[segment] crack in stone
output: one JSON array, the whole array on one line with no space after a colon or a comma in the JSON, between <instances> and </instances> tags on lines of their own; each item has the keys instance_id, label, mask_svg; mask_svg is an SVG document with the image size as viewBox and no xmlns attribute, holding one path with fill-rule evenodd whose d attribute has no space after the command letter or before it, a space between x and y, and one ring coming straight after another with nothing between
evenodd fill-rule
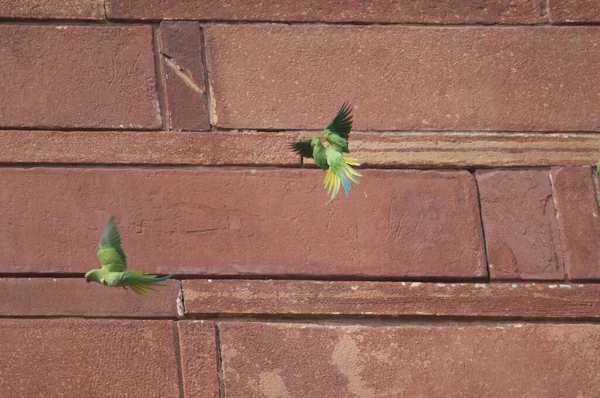
<instances>
[{"instance_id":1,"label":"crack in stone","mask_svg":"<svg viewBox=\"0 0 600 398\"><path fill-rule=\"evenodd\" d=\"M184 83L197 93L203 95L205 94L205 90L199 87L184 69L177 63L173 57L163 52L161 52L166 64L184 81Z\"/></svg>"}]
</instances>

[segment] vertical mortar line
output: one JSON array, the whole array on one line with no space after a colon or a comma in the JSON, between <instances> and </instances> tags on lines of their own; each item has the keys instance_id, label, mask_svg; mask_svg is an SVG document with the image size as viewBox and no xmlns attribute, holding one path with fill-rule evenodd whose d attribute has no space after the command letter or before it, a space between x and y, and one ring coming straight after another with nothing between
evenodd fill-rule
<instances>
[{"instance_id":1,"label":"vertical mortar line","mask_svg":"<svg viewBox=\"0 0 600 398\"><path fill-rule=\"evenodd\" d=\"M550 5L550 0L545 0L546 2L546 10L547 24L551 24L551 17L550 12L551 14Z\"/></svg>"},{"instance_id":2,"label":"vertical mortar line","mask_svg":"<svg viewBox=\"0 0 600 398\"><path fill-rule=\"evenodd\" d=\"M152 25L152 36L155 66L156 85L157 97L158 97L159 117L161 118L162 130L167 130L166 115L166 97L165 84L163 84L163 78L164 74L162 69L161 56L161 41L159 37L160 31L160 25Z\"/></svg>"},{"instance_id":3,"label":"vertical mortar line","mask_svg":"<svg viewBox=\"0 0 600 398\"><path fill-rule=\"evenodd\" d=\"M204 26L200 24L201 50L201 61L203 66L204 72L205 93L209 123L211 130L217 127L213 125L214 116L213 113L213 100L216 101L213 97L214 97L212 90L212 85L209 79L209 75L207 57L207 47L206 40L204 32Z\"/></svg>"},{"instance_id":4,"label":"vertical mortar line","mask_svg":"<svg viewBox=\"0 0 600 398\"><path fill-rule=\"evenodd\" d=\"M214 324L215 330L216 347L217 361L217 372L219 391L219 398L225 398L225 391L224 382L223 367L221 347L220 330L219 324L216 320Z\"/></svg>"},{"instance_id":5,"label":"vertical mortar line","mask_svg":"<svg viewBox=\"0 0 600 398\"><path fill-rule=\"evenodd\" d=\"M474 170L472 174L474 178L476 187L477 195L477 201L479 213L479 217L482 234L483 245L484 251L484 256L486 265L487 277L487 281L491 283L491 274L490 270L488 252L486 236L483 217L482 213L482 209L481 196L478 181L476 177L476 170Z\"/></svg>"},{"instance_id":6,"label":"vertical mortar line","mask_svg":"<svg viewBox=\"0 0 600 398\"><path fill-rule=\"evenodd\" d=\"M568 280L567 265L565 255L565 251L563 235L562 229L560 227L558 216L558 209L556 201L556 197L554 187L554 182L552 178L552 174L551 173L552 167L548 167L548 177L551 189L552 201L554 212L555 219L557 223L558 233L559 238L560 242L561 255L563 264L563 280Z\"/></svg>"},{"instance_id":7,"label":"vertical mortar line","mask_svg":"<svg viewBox=\"0 0 600 398\"><path fill-rule=\"evenodd\" d=\"M176 305L178 315L180 319L185 319L185 313L186 315L185 306L184 291L182 280L178 281L179 285L179 293L177 299Z\"/></svg>"},{"instance_id":8,"label":"vertical mortar line","mask_svg":"<svg viewBox=\"0 0 600 398\"><path fill-rule=\"evenodd\" d=\"M106 24L108 23L108 19L106 5L106 1L108 0L103 0L103 7L104 19L104 23Z\"/></svg>"},{"instance_id":9,"label":"vertical mortar line","mask_svg":"<svg viewBox=\"0 0 600 398\"><path fill-rule=\"evenodd\" d=\"M304 162L303 158L301 154L299 154L300 160L300 167L303 168L304 168ZM302 131L299 131L297 134L297 141L301 141L300 140L302 136Z\"/></svg>"},{"instance_id":10,"label":"vertical mortar line","mask_svg":"<svg viewBox=\"0 0 600 398\"><path fill-rule=\"evenodd\" d=\"M598 188L596 176L598 168L599 167L593 167L592 165L591 169L592 175L591 173L592 185L594 192L594 199L597 204L598 200L597 202L598 196Z\"/></svg>"},{"instance_id":11,"label":"vertical mortar line","mask_svg":"<svg viewBox=\"0 0 600 398\"><path fill-rule=\"evenodd\" d=\"M177 367L179 390L179 398L185 398L184 392L183 371L183 365L182 361L180 340L179 333L179 321L173 321L174 338L175 350L175 354L177 363Z\"/></svg>"}]
</instances>

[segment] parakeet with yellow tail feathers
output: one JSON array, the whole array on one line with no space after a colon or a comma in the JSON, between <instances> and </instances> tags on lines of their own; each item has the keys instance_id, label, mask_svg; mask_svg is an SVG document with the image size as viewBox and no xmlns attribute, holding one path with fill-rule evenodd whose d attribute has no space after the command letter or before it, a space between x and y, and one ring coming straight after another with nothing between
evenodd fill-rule
<instances>
[{"instance_id":1,"label":"parakeet with yellow tail feathers","mask_svg":"<svg viewBox=\"0 0 600 398\"><path fill-rule=\"evenodd\" d=\"M329 144L326 148L319 138L307 139L290 144L290 148L301 155L302 157L313 158L316 164L322 169L327 171L324 182L324 187L331 196L327 204L331 202L337 195L341 186L343 187L347 198L351 189L350 181L358 184L359 182L356 177L362 176L350 166L360 166L356 159L343 156L343 153L349 153L348 143L348 139L352 126L351 106L347 102L342 105L334 119L328 124L323 133L325 139Z\"/></svg>"},{"instance_id":2,"label":"parakeet with yellow tail feathers","mask_svg":"<svg viewBox=\"0 0 600 398\"><path fill-rule=\"evenodd\" d=\"M156 290L153 286L165 286L159 283L172 277L172 274L164 277L158 278L154 275L137 270L126 271L126 256L121 247L121 239L113 217L111 217L102 235L98 246L97 255L101 265L101 269L94 269L89 271L85 274L85 278L88 283L92 281L103 284L108 287L116 287L131 288L135 293L146 296L148 290Z\"/></svg>"}]
</instances>

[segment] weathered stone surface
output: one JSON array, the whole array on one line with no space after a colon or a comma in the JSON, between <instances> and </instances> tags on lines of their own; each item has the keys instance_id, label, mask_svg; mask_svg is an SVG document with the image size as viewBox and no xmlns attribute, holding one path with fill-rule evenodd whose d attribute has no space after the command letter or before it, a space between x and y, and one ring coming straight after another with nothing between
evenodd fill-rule
<instances>
[{"instance_id":1,"label":"weathered stone surface","mask_svg":"<svg viewBox=\"0 0 600 398\"><path fill-rule=\"evenodd\" d=\"M571 279L598 279L600 275L600 222L592 176L592 171L590 167L568 167L564 168L553 168L550 173L554 190L554 196L556 204L558 222L563 248L566 274Z\"/></svg>"},{"instance_id":2,"label":"weathered stone surface","mask_svg":"<svg viewBox=\"0 0 600 398\"><path fill-rule=\"evenodd\" d=\"M597 370L600 365L600 326L591 324L575 325L531 324L448 325L372 326L332 326L301 324L222 323L221 334L225 395L235 397L371 397L375 396L412 397L544 397L597 396L600 379Z\"/></svg>"},{"instance_id":3,"label":"weathered stone surface","mask_svg":"<svg viewBox=\"0 0 600 398\"><path fill-rule=\"evenodd\" d=\"M218 367L215 330L214 323L206 321L180 321L178 325L181 357L183 374L183 381L184 395L187 397L219 397L218 372Z\"/></svg>"},{"instance_id":4,"label":"weathered stone surface","mask_svg":"<svg viewBox=\"0 0 600 398\"><path fill-rule=\"evenodd\" d=\"M550 10L550 20L554 23L571 23L594 22L600 22L600 0L549 0Z\"/></svg>"},{"instance_id":5,"label":"weathered stone surface","mask_svg":"<svg viewBox=\"0 0 600 398\"><path fill-rule=\"evenodd\" d=\"M162 82L165 92L164 98L167 128L173 130L206 130L210 129L207 100L206 95L205 72L202 60L202 41L200 23L187 21L185 22L161 22L158 37L162 70Z\"/></svg>"},{"instance_id":6,"label":"weathered stone surface","mask_svg":"<svg viewBox=\"0 0 600 398\"><path fill-rule=\"evenodd\" d=\"M591 82L600 81L600 46L595 45L600 39L600 27L518 27L512 28L478 27L433 28L428 27L379 26L237 25L212 25L205 28L208 69L216 106L211 115L213 125L226 128L323 129L346 99L354 104L355 130L550 131L600 131L600 93Z\"/></svg>"},{"instance_id":7,"label":"weathered stone surface","mask_svg":"<svg viewBox=\"0 0 600 398\"><path fill-rule=\"evenodd\" d=\"M149 164L184 165L300 165L300 158L289 149L288 144L297 139L298 133L220 132L124 132L118 131L108 132L86 131L77 132L45 131L24 131L0 130L0 163L27 163L108 164Z\"/></svg>"},{"instance_id":8,"label":"weathered stone surface","mask_svg":"<svg viewBox=\"0 0 600 398\"><path fill-rule=\"evenodd\" d=\"M114 397L118 396L169 397L180 397L178 371L174 342L174 326L172 321L108 320L80 320L58 319L51 320L17 319L2 319L0 323L0 389L5 397L32 397L36 396L53 397Z\"/></svg>"},{"instance_id":9,"label":"weathered stone surface","mask_svg":"<svg viewBox=\"0 0 600 398\"><path fill-rule=\"evenodd\" d=\"M351 132L350 147L351 155L359 159L363 166L378 167L382 166L409 167L505 167L509 166L530 167L568 165L596 165L600 151L600 136L589 134L516 133L439 133L399 132L393 133ZM302 133L302 138L319 136L314 132Z\"/></svg>"},{"instance_id":10,"label":"weathered stone surface","mask_svg":"<svg viewBox=\"0 0 600 398\"><path fill-rule=\"evenodd\" d=\"M0 60L0 121L0 127L73 128L98 128L151 129L161 127L156 90L151 26L128 27L104 26L63 26L1 25L0 30L0 46L2 53Z\"/></svg>"},{"instance_id":11,"label":"weathered stone surface","mask_svg":"<svg viewBox=\"0 0 600 398\"><path fill-rule=\"evenodd\" d=\"M564 279L564 270L561 246L548 170L478 171L477 175L481 204L481 209L490 274L492 279Z\"/></svg>"},{"instance_id":12,"label":"weathered stone surface","mask_svg":"<svg viewBox=\"0 0 600 398\"><path fill-rule=\"evenodd\" d=\"M8 0L0 3L0 18L7 18L32 19L64 19L87 20L99 20L104 19L103 0L62 0L58 2L49 2L45 0Z\"/></svg>"},{"instance_id":13,"label":"weathered stone surface","mask_svg":"<svg viewBox=\"0 0 600 398\"><path fill-rule=\"evenodd\" d=\"M544 3L533 0L479 0L473 1L451 0L441 3L434 0L403 0L391 2L380 1L367 3L357 0L338 2L324 2L317 0L311 0L300 2L267 0L261 2L209 0L198 2L186 2L178 0L161 0L148 3L142 0L107 0L107 12L109 19L123 19L127 20L144 19L156 20L169 19L244 21L328 22L439 23L457 24L462 23L540 23L548 20Z\"/></svg>"},{"instance_id":14,"label":"weathered stone surface","mask_svg":"<svg viewBox=\"0 0 600 398\"><path fill-rule=\"evenodd\" d=\"M4 213L5 225L0 232L0 272L83 272L96 265L95 248L102 231L111 214L116 215L130 267L139 267L152 272L186 274L228 274L364 276L391 277L411 276L482 277L486 272L476 188L473 175L462 171L367 170L348 198L341 194L332 204L325 206L328 197L322 186L325 173L321 170L283 170L253 169L231 170L81 169L35 168L30 169L4 168L0 172L3 188L0 192L0 206Z\"/></svg>"},{"instance_id":15,"label":"weathered stone surface","mask_svg":"<svg viewBox=\"0 0 600 398\"><path fill-rule=\"evenodd\" d=\"M458 283L381 282L250 280L216 280L183 280L183 286L185 294L186 316L244 316L347 317L389 317L414 316L459 317L526 318L600 319L600 285L583 284L497 283L488 284Z\"/></svg>"},{"instance_id":16,"label":"weathered stone surface","mask_svg":"<svg viewBox=\"0 0 600 398\"><path fill-rule=\"evenodd\" d=\"M38 278L5 278L0 280L0 316L82 316L105 317L143 317L147 318L162 317L176 318L178 314L178 302L181 291L180 281L172 280L166 281L166 286L158 288L158 292L151 292L144 297L122 289L110 289L95 283L87 284L83 278L74 279Z\"/></svg>"}]
</instances>

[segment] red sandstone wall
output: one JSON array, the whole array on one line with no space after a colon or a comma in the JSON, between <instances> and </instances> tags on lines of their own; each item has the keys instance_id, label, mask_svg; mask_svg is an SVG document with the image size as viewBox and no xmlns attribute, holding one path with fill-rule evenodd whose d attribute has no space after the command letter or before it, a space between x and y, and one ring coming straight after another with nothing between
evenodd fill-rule
<instances>
[{"instance_id":1,"label":"red sandstone wall","mask_svg":"<svg viewBox=\"0 0 600 398\"><path fill-rule=\"evenodd\" d=\"M52 3L38 0L0 2L0 332L0 389L2 396L265 397L523 397L600 396L600 225L593 168L600 157L600 1L592 0L315 1L66 0ZM349 149L363 164L361 184L326 208L322 172L289 151L286 143L318 134L346 99L354 105L355 122ZM97 265L94 250L107 219L115 214L131 266L153 272L177 274L160 292L147 297L83 282L82 273Z\"/></svg>"}]
</instances>

